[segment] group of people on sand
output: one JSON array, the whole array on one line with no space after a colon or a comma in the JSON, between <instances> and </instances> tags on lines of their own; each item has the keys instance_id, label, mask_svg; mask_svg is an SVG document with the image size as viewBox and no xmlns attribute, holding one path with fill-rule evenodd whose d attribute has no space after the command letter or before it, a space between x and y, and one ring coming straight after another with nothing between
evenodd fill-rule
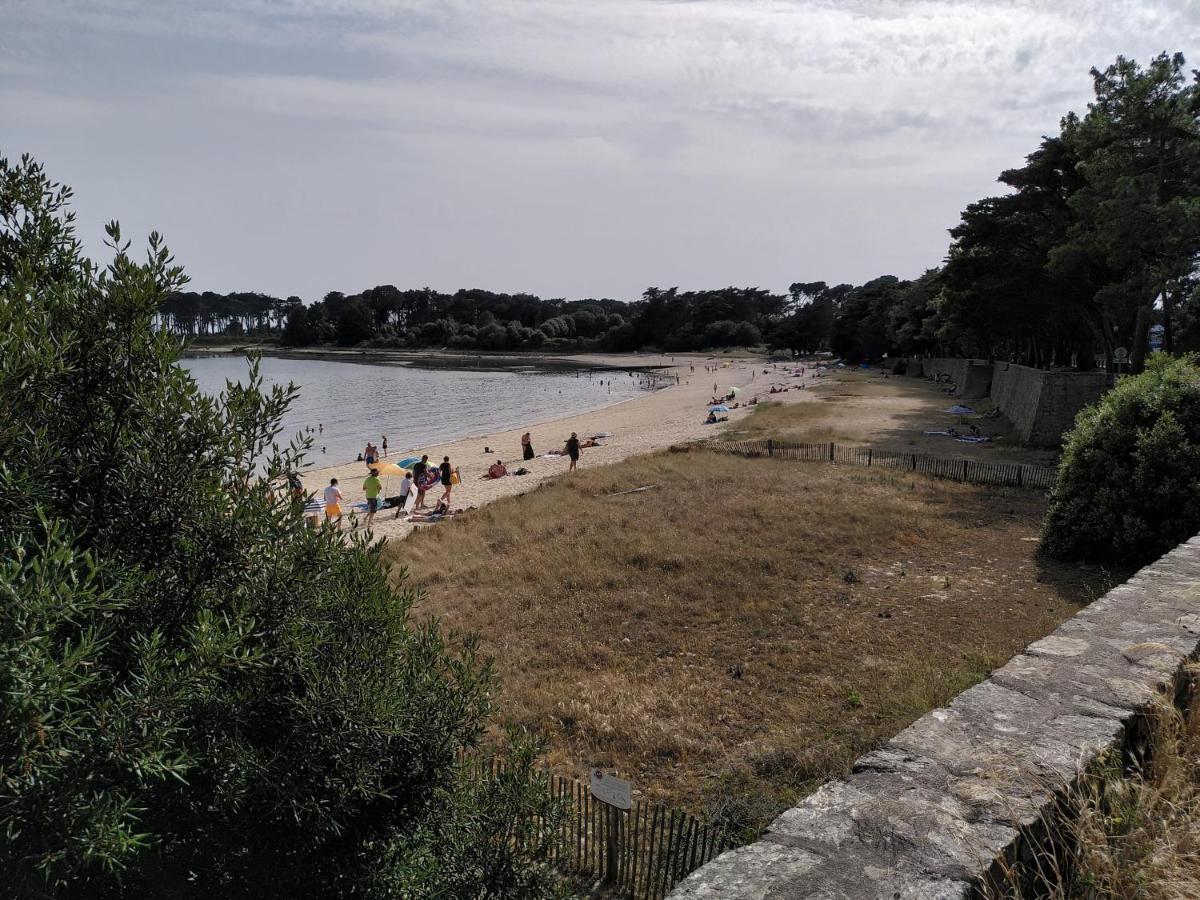
<instances>
[{"instance_id":1,"label":"group of people on sand","mask_svg":"<svg viewBox=\"0 0 1200 900\"><path fill-rule=\"evenodd\" d=\"M388 453L388 440L386 435L381 435L381 442L382 452L369 439L364 450L357 456L357 461L365 462L368 467L382 459L387 457Z\"/></svg>"},{"instance_id":2,"label":"group of people on sand","mask_svg":"<svg viewBox=\"0 0 1200 900\"><path fill-rule=\"evenodd\" d=\"M565 456L570 459L568 471L575 471L584 448L601 446L595 436L581 441L575 431L565 442L562 451L551 451L544 455L548 457ZM485 479L500 478L510 474L504 461L497 459L481 477ZM522 461L530 461L536 457L530 431L521 435ZM528 470L523 467L511 473L515 475L527 474ZM488 454L492 453L491 447L484 447L484 453Z\"/></svg>"},{"instance_id":3,"label":"group of people on sand","mask_svg":"<svg viewBox=\"0 0 1200 900\"><path fill-rule=\"evenodd\" d=\"M441 465L432 465L427 454L406 471L401 481L398 496L382 498L383 486L373 446L369 442L367 451L362 456L369 469L362 485L366 506L365 526L369 528L385 502L397 509L396 517L406 512L408 501L415 489L416 496L410 514L419 514L426 509L426 495L429 490L440 483L444 490L434 509L435 514L443 514L449 511L453 489L460 479L458 469L451 464L449 456L444 456ZM335 476L323 492L325 518L329 522L340 529L346 499Z\"/></svg>"},{"instance_id":4,"label":"group of people on sand","mask_svg":"<svg viewBox=\"0 0 1200 900\"><path fill-rule=\"evenodd\" d=\"M405 472L397 496L384 498L378 463L387 455L388 442L385 434L378 447L370 440L357 458L367 466L368 472L362 486L366 502L365 526L370 528L376 515L386 502L388 506L397 508L396 517L406 513L414 521L426 516L437 518L449 513L454 486L460 482L459 469L451 464L449 456L444 456L440 464L432 464L426 453ZM323 492L325 519L335 527L341 528L346 498L335 476ZM568 471L575 471L584 448L600 446L595 437L582 441L573 431L565 441L562 453L552 452L546 456L565 456L570 459ZM497 459L488 469L482 478L499 478L510 474L502 460ZM521 438L522 458L527 461L535 458L531 435L527 431ZM426 493L440 483L443 490L433 509L427 513ZM415 491L415 498L411 510L407 510L409 498ZM529 470L519 469L521 475Z\"/></svg>"}]
</instances>

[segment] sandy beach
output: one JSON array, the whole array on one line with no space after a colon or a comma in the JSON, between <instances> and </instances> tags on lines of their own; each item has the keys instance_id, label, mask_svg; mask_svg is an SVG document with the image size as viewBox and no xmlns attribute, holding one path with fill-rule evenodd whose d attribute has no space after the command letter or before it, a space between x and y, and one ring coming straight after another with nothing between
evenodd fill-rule
<instances>
[{"instance_id":1,"label":"sandy beach","mask_svg":"<svg viewBox=\"0 0 1200 900\"><path fill-rule=\"evenodd\" d=\"M546 458L547 451L561 451L568 436L575 431L581 440L604 431L612 434L598 447L583 449L579 468L611 465L632 456L719 434L728 424L706 425L704 421L715 383L722 395L731 387L742 388L737 400L745 405L752 397L766 395L773 381L798 387L802 382L760 358L713 359L699 354L652 357L642 354L625 356L579 356L578 361L634 366L663 365L663 371L679 377L679 383L639 397L581 414L526 425L507 431L479 435L430 446L406 448L402 435L391 436L389 459L398 460L410 455L429 454L431 466L439 464L445 455L460 472L461 482L453 488L451 508L466 511L503 497L526 492L546 481L567 474L569 461L566 457ZM363 462L353 462L308 470L302 475L305 489L318 495L335 476L349 504L364 500L362 484L367 472ZM401 538L417 527L391 510L380 510L371 530L378 537ZM481 477L496 459L503 460L510 472L524 465L531 474L490 480ZM812 396L807 390L791 390L770 398L786 402L802 401ZM523 461L520 437L529 430L536 458ZM440 484L427 494L426 503L431 508L443 492ZM399 478L393 477L385 486L385 496L399 493ZM736 422L751 410L744 405L729 414L729 422ZM378 430L363 422L363 445ZM705 373L705 365L718 365L716 373ZM349 529L348 516L342 526ZM613 377L629 377L620 372Z\"/></svg>"}]
</instances>

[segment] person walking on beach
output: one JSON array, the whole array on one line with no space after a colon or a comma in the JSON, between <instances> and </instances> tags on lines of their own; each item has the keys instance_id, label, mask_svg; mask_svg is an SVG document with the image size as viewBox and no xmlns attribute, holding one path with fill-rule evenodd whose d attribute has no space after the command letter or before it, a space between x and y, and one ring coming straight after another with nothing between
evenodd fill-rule
<instances>
[{"instance_id":1,"label":"person walking on beach","mask_svg":"<svg viewBox=\"0 0 1200 900\"><path fill-rule=\"evenodd\" d=\"M531 441L531 434L527 432L521 437L521 442L523 449L523 460L530 460L534 458L534 452Z\"/></svg>"},{"instance_id":2,"label":"person walking on beach","mask_svg":"<svg viewBox=\"0 0 1200 900\"><path fill-rule=\"evenodd\" d=\"M366 528L370 528L374 517L379 508L379 497L382 489L382 485L378 477L378 472L377 468L371 468L367 477L362 484L367 504Z\"/></svg>"},{"instance_id":3,"label":"person walking on beach","mask_svg":"<svg viewBox=\"0 0 1200 900\"><path fill-rule=\"evenodd\" d=\"M369 441L368 441L363 453L364 461L369 469L377 461L377 448Z\"/></svg>"},{"instance_id":4,"label":"person walking on beach","mask_svg":"<svg viewBox=\"0 0 1200 900\"><path fill-rule=\"evenodd\" d=\"M443 461L439 466L441 480L444 487L444 492L440 500L449 506L453 483L453 477L454 473L448 456L444 456Z\"/></svg>"},{"instance_id":5,"label":"person walking on beach","mask_svg":"<svg viewBox=\"0 0 1200 900\"><path fill-rule=\"evenodd\" d=\"M564 450L570 459L569 472L575 470L581 453L580 443L576 433L572 432L571 436L566 442Z\"/></svg>"},{"instance_id":6,"label":"person walking on beach","mask_svg":"<svg viewBox=\"0 0 1200 900\"><path fill-rule=\"evenodd\" d=\"M387 436L383 434L382 439L382 455L385 459L388 454L388 443Z\"/></svg>"},{"instance_id":7,"label":"person walking on beach","mask_svg":"<svg viewBox=\"0 0 1200 900\"><path fill-rule=\"evenodd\" d=\"M414 482L417 488L417 497L412 510L415 511L424 508L425 493L430 485L427 482L428 471L429 467L428 462L428 455L423 455L420 461L414 465L412 470Z\"/></svg>"},{"instance_id":8,"label":"person walking on beach","mask_svg":"<svg viewBox=\"0 0 1200 900\"><path fill-rule=\"evenodd\" d=\"M324 489L325 513L327 522L332 522L335 528L340 528L342 515L341 506L343 496L338 485L338 479L332 478L328 487Z\"/></svg>"}]
</instances>

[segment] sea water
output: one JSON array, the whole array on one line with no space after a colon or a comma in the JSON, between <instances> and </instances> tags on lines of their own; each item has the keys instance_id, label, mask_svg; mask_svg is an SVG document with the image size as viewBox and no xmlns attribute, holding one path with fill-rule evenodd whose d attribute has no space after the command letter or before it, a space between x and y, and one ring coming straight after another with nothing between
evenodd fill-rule
<instances>
[{"instance_id":1,"label":"sea water","mask_svg":"<svg viewBox=\"0 0 1200 900\"><path fill-rule=\"evenodd\" d=\"M363 364L350 362L263 357L260 369L265 385L294 383L300 391L283 421L284 428L278 439L281 444L309 428L314 442L306 461L316 467L353 461L369 440L379 447L383 434L388 437L389 458L451 440L478 434L482 452L488 434L515 429L531 430L535 449L559 448L568 435L536 428L536 423L591 410L635 396L647 389L646 381L633 372L610 370L542 370L532 367L498 371ZM200 356L180 360L203 392L214 395L224 391L227 381L246 382L249 362L241 356ZM492 449L506 458L519 455L520 445L499 447L492 441Z\"/></svg>"}]
</instances>

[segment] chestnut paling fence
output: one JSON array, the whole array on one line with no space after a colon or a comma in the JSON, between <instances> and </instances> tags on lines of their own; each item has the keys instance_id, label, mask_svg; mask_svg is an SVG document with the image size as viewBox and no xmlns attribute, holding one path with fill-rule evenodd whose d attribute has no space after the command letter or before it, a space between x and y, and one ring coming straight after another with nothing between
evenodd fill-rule
<instances>
[{"instance_id":1,"label":"chestnut paling fence","mask_svg":"<svg viewBox=\"0 0 1200 900\"><path fill-rule=\"evenodd\" d=\"M712 450L750 457L771 457L783 459L884 467L912 471L935 477L977 484L1011 486L1050 490L1055 486L1057 471L1054 467L948 457L919 453L909 453L827 443L803 443L774 439L733 441L711 440L703 445Z\"/></svg>"},{"instance_id":2,"label":"chestnut paling fence","mask_svg":"<svg viewBox=\"0 0 1200 900\"><path fill-rule=\"evenodd\" d=\"M547 861L562 873L603 883L604 895L635 900L659 900L687 875L736 844L728 832L684 812L637 799L629 810L621 810L592 797L590 785L569 777L549 775L546 782L552 797L558 801L565 813L551 842ZM499 759L492 758L485 761L473 760L467 763L479 778L500 778L505 768Z\"/></svg>"}]
</instances>

